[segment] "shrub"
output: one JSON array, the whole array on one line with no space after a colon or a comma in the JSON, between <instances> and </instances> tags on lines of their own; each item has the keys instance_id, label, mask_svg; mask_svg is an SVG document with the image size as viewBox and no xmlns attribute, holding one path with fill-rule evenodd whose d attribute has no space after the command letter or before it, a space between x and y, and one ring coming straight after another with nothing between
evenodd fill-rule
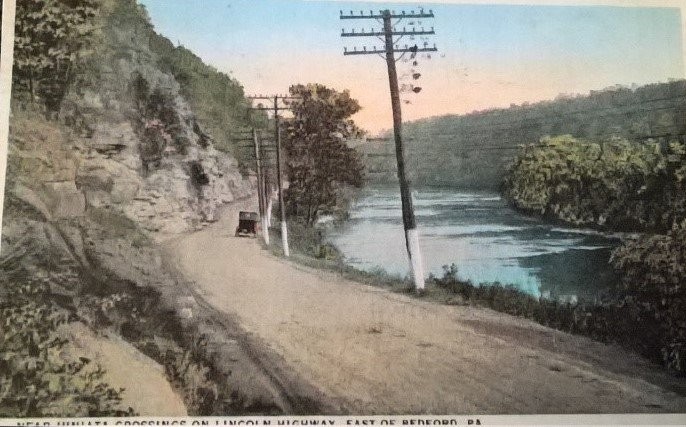
<instances>
[{"instance_id":1,"label":"shrub","mask_svg":"<svg viewBox=\"0 0 686 427\"><path fill-rule=\"evenodd\" d=\"M568 135L542 139L539 145L526 145L518 155L509 171L504 184L504 194L512 205L527 212L567 222L575 225L592 226L613 230L632 231L665 231L686 218L686 200L684 182L686 167L686 147L679 143L672 143L666 150L657 143L632 143L618 138L596 142L579 140Z\"/></svg>"},{"instance_id":2,"label":"shrub","mask_svg":"<svg viewBox=\"0 0 686 427\"><path fill-rule=\"evenodd\" d=\"M133 409L120 409L120 390L115 390L102 381L104 371L99 367L93 366L87 358L81 357L76 360L66 357L62 351L67 342L57 332L57 327L69 320L66 312L39 301L46 288L41 286L25 285L4 281L3 287L10 290L0 302L0 322L3 326L0 342L1 353L0 358L0 415L12 417L67 416L79 417L92 416L112 416L133 415Z\"/></svg>"},{"instance_id":3,"label":"shrub","mask_svg":"<svg viewBox=\"0 0 686 427\"><path fill-rule=\"evenodd\" d=\"M290 249L293 251L318 260L331 261L342 261L342 254L335 246L330 243L325 241L323 232L321 229L306 224L302 221L296 220L288 221L288 233ZM280 235L277 237L280 242Z\"/></svg>"},{"instance_id":4,"label":"shrub","mask_svg":"<svg viewBox=\"0 0 686 427\"><path fill-rule=\"evenodd\" d=\"M683 311L682 298L660 305L642 298L641 294L625 292L607 296L598 303L590 304L582 301L574 303L536 298L511 287L503 287L498 284L482 284L478 286L459 280L457 266L443 266L444 272L442 277L430 276L428 282L438 287L459 295L469 302L485 306L501 312L530 319L549 327L571 333L583 335L604 342L613 342L635 351L656 362L662 362L673 374L684 375L684 346ZM668 305L672 310L665 309Z\"/></svg>"},{"instance_id":5,"label":"shrub","mask_svg":"<svg viewBox=\"0 0 686 427\"><path fill-rule=\"evenodd\" d=\"M680 226L675 228L665 235L644 236L626 243L613 252L611 262L622 275L622 283L633 304L640 304L647 318L659 324L661 340L660 347L664 362L669 369L680 372L686 371L686 297L686 222Z\"/></svg>"}]
</instances>

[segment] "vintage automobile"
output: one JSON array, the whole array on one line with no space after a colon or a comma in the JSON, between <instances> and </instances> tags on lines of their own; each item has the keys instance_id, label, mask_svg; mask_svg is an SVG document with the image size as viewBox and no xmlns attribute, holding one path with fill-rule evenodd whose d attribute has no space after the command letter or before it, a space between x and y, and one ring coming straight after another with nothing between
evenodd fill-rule
<instances>
[{"instance_id":1,"label":"vintage automobile","mask_svg":"<svg viewBox=\"0 0 686 427\"><path fill-rule=\"evenodd\" d=\"M240 211L239 216L239 222L238 226L235 231L235 236L238 237L246 236L255 237L257 236L258 224L258 214L255 212Z\"/></svg>"}]
</instances>

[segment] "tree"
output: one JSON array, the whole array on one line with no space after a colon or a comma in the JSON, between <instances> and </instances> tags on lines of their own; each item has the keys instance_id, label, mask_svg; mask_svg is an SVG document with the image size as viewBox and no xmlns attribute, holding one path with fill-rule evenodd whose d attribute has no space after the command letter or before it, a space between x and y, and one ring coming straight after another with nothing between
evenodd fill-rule
<instances>
[{"instance_id":1,"label":"tree","mask_svg":"<svg viewBox=\"0 0 686 427\"><path fill-rule=\"evenodd\" d=\"M295 116L286 122L286 134L284 140L289 188L285 194L286 206L289 215L297 217L311 227L321 214L334 213L340 210L344 202L344 190L351 187L360 188L363 183L363 167L359 154L345 143L348 138L361 136L362 132L349 117L360 110L359 102L351 98L348 91L339 92L320 84L294 85L289 89L292 96L301 98L293 102L292 109Z\"/></svg>"},{"instance_id":2,"label":"tree","mask_svg":"<svg viewBox=\"0 0 686 427\"><path fill-rule=\"evenodd\" d=\"M15 90L22 91L28 94L31 101L36 101L39 97L49 114L57 112L74 75L74 68L78 60L86 51L96 30L95 20L99 5L98 0L23 0L17 2L16 19L13 81Z\"/></svg>"}]
</instances>

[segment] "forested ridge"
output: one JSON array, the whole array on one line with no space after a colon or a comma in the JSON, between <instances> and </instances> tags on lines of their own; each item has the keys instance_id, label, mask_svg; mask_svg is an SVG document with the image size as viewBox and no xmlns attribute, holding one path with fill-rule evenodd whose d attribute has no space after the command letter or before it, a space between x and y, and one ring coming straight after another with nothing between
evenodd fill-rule
<instances>
[{"instance_id":1,"label":"forested ridge","mask_svg":"<svg viewBox=\"0 0 686 427\"><path fill-rule=\"evenodd\" d=\"M683 142L686 137L686 81L679 81L651 84L633 89L619 86L575 96L563 95L554 100L513 106L506 109L491 109L463 115L448 115L404 123L403 133L406 141L408 173L415 186L443 186L486 189L499 189L504 173L516 154L517 146L539 141L543 136L571 135L578 138L607 138L614 136L637 142L653 140L664 145L675 139ZM392 141L384 143L371 142L360 146L359 150L364 154L369 183L395 184L395 162Z\"/></svg>"}]
</instances>

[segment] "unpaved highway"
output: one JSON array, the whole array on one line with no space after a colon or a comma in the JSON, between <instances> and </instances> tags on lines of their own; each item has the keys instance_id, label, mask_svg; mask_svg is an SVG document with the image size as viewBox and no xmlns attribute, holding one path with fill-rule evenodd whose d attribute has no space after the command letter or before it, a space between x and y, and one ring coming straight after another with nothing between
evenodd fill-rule
<instances>
[{"instance_id":1,"label":"unpaved highway","mask_svg":"<svg viewBox=\"0 0 686 427\"><path fill-rule=\"evenodd\" d=\"M349 281L333 273L309 269L271 255L254 239L233 237L239 209L254 209L252 202L240 202L226 210L219 221L204 229L168 243L168 250L180 271L196 286L196 290L210 305L237 318L242 327L283 358L295 374L341 405L342 411L357 414L502 414L686 412L685 384L682 380L672 379L652 364L617 348L549 329L531 322L476 307L443 305Z\"/></svg>"}]
</instances>

